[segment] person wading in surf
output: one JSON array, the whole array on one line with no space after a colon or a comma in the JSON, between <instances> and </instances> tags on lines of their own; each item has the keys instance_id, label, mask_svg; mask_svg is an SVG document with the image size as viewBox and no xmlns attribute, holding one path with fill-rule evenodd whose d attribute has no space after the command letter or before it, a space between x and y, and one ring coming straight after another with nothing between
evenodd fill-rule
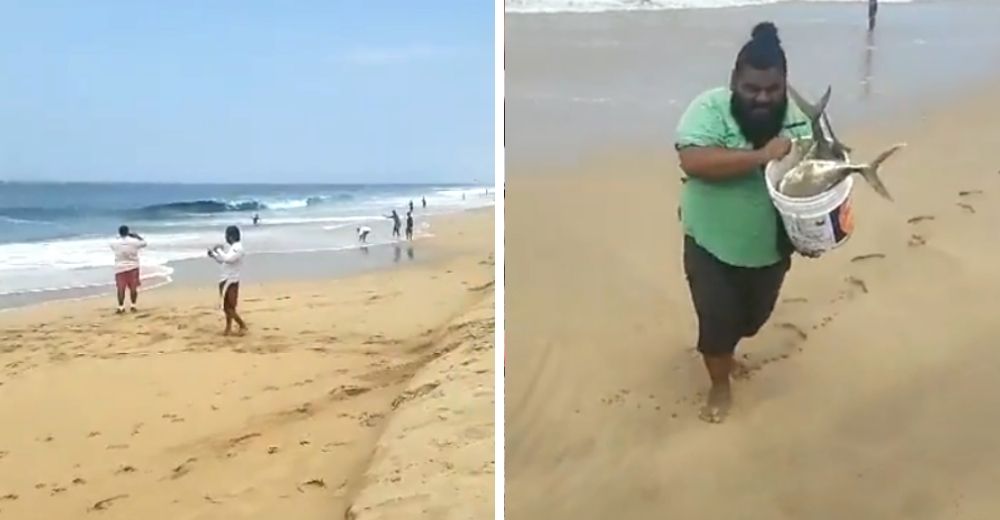
<instances>
[{"instance_id":1,"label":"person wading in surf","mask_svg":"<svg viewBox=\"0 0 1000 520\"><path fill-rule=\"evenodd\" d=\"M244 254L240 230L235 226L229 226L225 232L226 246L218 245L208 251L208 256L221 265L221 277L219 285L219 292L226 321L224 335L230 335L233 321L239 326L239 335L243 335L247 330L247 326L236 310L239 292L240 273Z\"/></svg>"},{"instance_id":2,"label":"person wading in surf","mask_svg":"<svg viewBox=\"0 0 1000 520\"><path fill-rule=\"evenodd\" d=\"M679 121L675 146L686 180L681 187L681 219L684 232L683 264L698 322L697 350L701 353L712 384L700 417L710 422L722 422L731 404L730 376L734 368L746 370L734 362L734 350L741 339L754 336L772 314L785 276L790 267L793 250L768 193L763 172L765 163L784 157L790 150L792 137L812 137L807 117L786 98L787 62L775 26L767 21L754 27L751 38L738 53L729 86L711 89L694 98Z\"/></svg>"}]
</instances>

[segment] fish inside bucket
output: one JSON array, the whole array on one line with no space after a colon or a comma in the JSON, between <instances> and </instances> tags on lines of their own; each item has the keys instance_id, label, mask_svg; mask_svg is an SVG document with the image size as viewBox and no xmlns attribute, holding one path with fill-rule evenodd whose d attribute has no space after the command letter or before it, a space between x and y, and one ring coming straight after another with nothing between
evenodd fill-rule
<instances>
[{"instance_id":1,"label":"fish inside bucket","mask_svg":"<svg viewBox=\"0 0 1000 520\"><path fill-rule=\"evenodd\" d=\"M850 197L853 186L853 178L849 177L828 191L814 197L802 198L789 197L778 192L777 186L784 174L801 161L812 143L811 139L793 140L792 150L782 160L769 162L765 168L766 183L772 202L779 213L788 236L796 248L800 251L812 254L821 254L842 245L850 236L854 228Z\"/></svg>"}]
</instances>

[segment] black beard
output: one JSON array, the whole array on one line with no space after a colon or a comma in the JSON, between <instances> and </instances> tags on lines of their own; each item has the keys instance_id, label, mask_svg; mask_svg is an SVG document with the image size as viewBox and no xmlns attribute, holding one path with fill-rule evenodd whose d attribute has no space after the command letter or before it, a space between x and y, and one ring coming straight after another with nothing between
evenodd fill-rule
<instances>
[{"instance_id":1,"label":"black beard","mask_svg":"<svg viewBox=\"0 0 1000 520\"><path fill-rule=\"evenodd\" d=\"M734 92L731 97L731 112L745 138L757 149L761 148L769 141L778 135L782 129L788 105L787 98L779 104L765 120L752 115L750 111L752 107L744 103Z\"/></svg>"}]
</instances>

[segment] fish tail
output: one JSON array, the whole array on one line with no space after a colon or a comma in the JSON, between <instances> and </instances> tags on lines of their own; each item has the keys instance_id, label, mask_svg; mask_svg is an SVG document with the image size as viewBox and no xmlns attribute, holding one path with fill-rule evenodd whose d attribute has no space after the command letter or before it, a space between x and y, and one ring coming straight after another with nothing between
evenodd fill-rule
<instances>
[{"instance_id":1,"label":"fish tail","mask_svg":"<svg viewBox=\"0 0 1000 520\"><path fill-rule=\"evenodd\" d=\"M897 151L906 146L903 142L893 146L879 154L871 163L861 169L861 174L871 187L880 195L889 201L893 201L892 197L881 180L878 175L878 171L882 163Z\"/></svg>"}]
</instances>

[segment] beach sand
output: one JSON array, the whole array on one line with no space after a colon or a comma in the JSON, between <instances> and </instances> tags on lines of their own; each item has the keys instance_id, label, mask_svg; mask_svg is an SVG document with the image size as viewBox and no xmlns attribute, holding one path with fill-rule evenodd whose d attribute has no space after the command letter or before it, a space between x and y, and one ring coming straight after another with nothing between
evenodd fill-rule
<instances>
[{"instance_id":1,"label":"beach sand","mask_svg":"<svg viewBox=\"0 0 1000 520\"><path fill-rule=\"evenodd\" d=\"M57 303L0 313L0 517L34 519L95 517L168 519L231 518L384 518L404 510L407 518L474 518L493 510L493 212L481 211L437 221L434 239L415 243L417 250L434 250L433 260L343 279L256 283L249 279L241 291L241 311L252 331L244 338L223 338L216 289L175 287L142 293L136 315L114 316L113 298Z\"/></svg>"},{"instance_id":2,"label":"beach sand","mask_svg":"<svg viewBox=\"0 0 1000 520\"><path fill-rule=\"evenodd\" d=\"M943 95L886 119L836 128L862 161L900 140L910 145L887 163L881 175L897 202L883 201L861 182L853 193L856 233L843 247L815 261L797 257L774 315L758 336L741 344L738 354L753 370L749 378L735 382L735 408L723 424L707 424L696 417L709 382L700 358L694 350L696 324L680 262L682 236L676 214L680 174L668 134L675 121L666 121L660 147L594 146L560 168L525 160L506 171L506 513L511 520L694 518L798 519L979 519L1000 517L1000 505L991 486L1000 478L1000 467L991 463L1000 451L997 377L1000 373L995 303L1000 287L996 222L1000 216L1000 159L989 152L1000 146L994 81L966 87L964 96Z\"/></svg>"}]
</instances>

